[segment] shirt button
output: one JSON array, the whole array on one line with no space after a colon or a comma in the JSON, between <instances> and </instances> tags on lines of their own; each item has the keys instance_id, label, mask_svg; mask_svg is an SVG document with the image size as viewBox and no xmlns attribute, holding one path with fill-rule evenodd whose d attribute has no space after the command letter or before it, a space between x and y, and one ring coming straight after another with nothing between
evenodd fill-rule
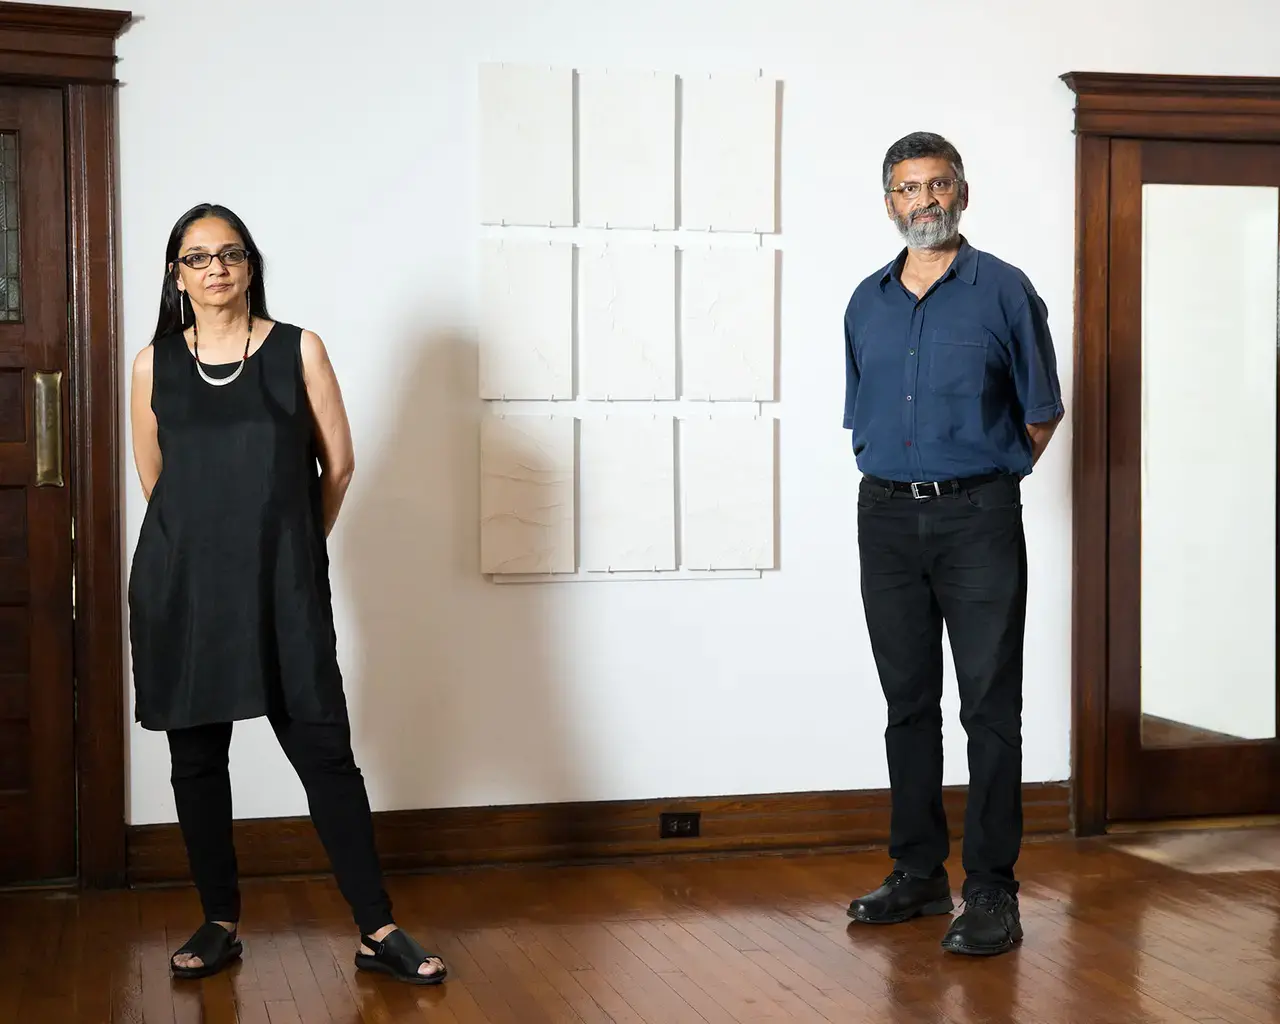
<instances>
[{"instance_id":1,"label":"shirt button","mask_svg":"<svg viewBox=\"0 0 1280 1024\"><path fill-rule=\"evenodd\" d=\"M913 349L909 350L909 355L915 356L915 351L916 350Z\"/></svg>"},{"instance_id":2,"label":"shirt button","mask_svg":"<svg viewBox=\"0 0 1280 1024\"><path fill-rule=\"evenodd\" d=\"M906 399L908 402L912 401L912 396L907 394Z\"/></svg>"},{"instance_id":3,"label":"shirt button","mask_svg":"<svg viewBox=\"0 0 1280 1024\"><path fill-rule=\"evenodd\" d=\"M912 446L912 442L910 440L906 441L906 446L908 447Z\"/></svg>"}]
</instances>

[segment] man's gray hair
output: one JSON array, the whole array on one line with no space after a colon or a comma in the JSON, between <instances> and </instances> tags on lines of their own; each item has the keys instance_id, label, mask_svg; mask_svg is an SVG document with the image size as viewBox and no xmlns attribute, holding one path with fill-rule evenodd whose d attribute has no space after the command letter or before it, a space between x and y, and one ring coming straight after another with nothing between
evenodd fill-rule
<instances>
[{"instance_id":1,"label":"man's gray hair","mask_svg":"<svg viewBox=\"0 0 1280 1024\"><path fill-rule=\"evenodd\" d=\"M915 132L900 139L891 146L886 153L883 164L883 187L886 192L891 188L893 167L905 160L933 157L943 159L949 162L957 179L964 181L963 162L958 151L948 140L937 134L925 132Z\"/></svg>"}]
</instances>

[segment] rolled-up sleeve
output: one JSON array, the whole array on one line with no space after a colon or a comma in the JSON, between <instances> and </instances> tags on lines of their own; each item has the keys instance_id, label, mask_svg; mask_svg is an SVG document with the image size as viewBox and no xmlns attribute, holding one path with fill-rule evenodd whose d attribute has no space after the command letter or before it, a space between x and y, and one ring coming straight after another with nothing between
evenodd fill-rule
<instances>
[{"instance_id":1,"label":"rolled-up sleeve","mask_svg":"<svg viewBox=\"0 0 1280 1024\"><path fill-rule=\"evenodd\" d=\"M1047 306L1037 294L1029 290L1019 312L1011 320L1011 351L1013 380L1018 398L1024 412L1024 423L1033 424L1049 422L1062 415L1064 411L1054 346L1048 323Z\"/></svg>"},{"instance_id":2,"label":"rolled-up sleeve","mask_svg":"<svg viewBox=\"0 0 1280 1024\"><path fill-rule=\"evenodd\" d=\"M854 425L854 414L860 377L855 355L853 328L851 320L852 302L846 311L844 319L846 385L845 392L843 423L844 429L852 429Z\"/></svg>"}]
</instances>

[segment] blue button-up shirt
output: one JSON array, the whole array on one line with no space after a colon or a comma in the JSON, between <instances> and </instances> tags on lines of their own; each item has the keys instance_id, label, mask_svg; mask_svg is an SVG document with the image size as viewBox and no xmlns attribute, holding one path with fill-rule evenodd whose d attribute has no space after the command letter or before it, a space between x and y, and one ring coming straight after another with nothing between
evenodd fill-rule
<instances>
[{"instance_id":1,"label":"blue button-up shirt","mask_svg":"<svg viewBox=\"0 0 1280 1024\"><path fill-rule=\"evenodd\" d=\"M854 292L845 313L846 381L844 427L851 430L857 465L864 474L895 481L941 481L1001 471L1025 477L1032 469L1032 447L1025 425L1053 421L1064 411L1045 305L1023 272L963 241L950 269L919 299L900 282L905 249L891 264L864 280Z\"/></svg>"}]
</instances>

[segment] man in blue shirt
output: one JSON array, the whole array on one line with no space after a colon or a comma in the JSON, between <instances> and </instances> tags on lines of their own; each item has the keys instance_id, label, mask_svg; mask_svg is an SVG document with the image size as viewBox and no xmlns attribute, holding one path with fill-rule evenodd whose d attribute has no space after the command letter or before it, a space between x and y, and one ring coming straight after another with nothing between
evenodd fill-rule
<instances>
[{"instance_id":1,"label":"man in blue shirt","mask_svg":"<svg viewBox=\"0 0 1280 1024\"><path fill-rule=\"evenodd\" d=\"M896 259L858 285L844 314L846 385L844 420L862 476L858 498L858 530L863 602L873 654L888 707L886 745L892 795L890 850L895 868L880 888L851 902L848 914L858 922L893 923L921 915L950 913L954 906L944 863L950 851L942 799L942 637L946 623L959 685L962 723L968 735L969 787L963 846L965 911L950 926L942 945L956 954L987 955L1005 952L1022 939L1014 866L1021 844L1021 708L1027 571L1019 484L1043 452L1064 412L1045 305L1023 272L971 246L958 229L970 195L960 155L946 139L917 132L890 146L882 165L886 210L907 243Z\"/></svg>"}]
</instances>

